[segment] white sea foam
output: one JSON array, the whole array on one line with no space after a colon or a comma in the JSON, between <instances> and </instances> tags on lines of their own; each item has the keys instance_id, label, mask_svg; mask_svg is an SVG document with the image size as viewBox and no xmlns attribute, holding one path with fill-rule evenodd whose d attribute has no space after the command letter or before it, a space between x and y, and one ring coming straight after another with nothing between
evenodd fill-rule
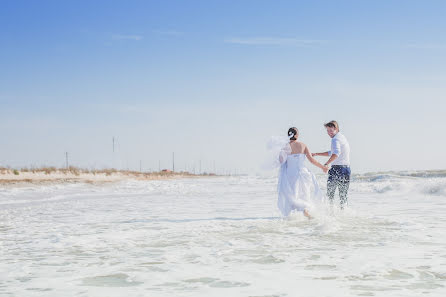
<instances>
[{"instance_id":1,"label":"white sea foam","mask_svg":"<svg viewBox=\"0 0 446 297\"><path fill-rule=\"evenodd\" d=\"M352 179L349 208L343 211L316 211L314 220L307 220L300 213L281 219L276 206L276 179L255 176L144 182L132 181L99 186L82 184L0 188L0 295L11 296L284 296L444 296L446 283L446 239L444 235L446 224L446 177L440 173L397 173L355 175ZM319 177L323 189L326 176Z\"/></svg>"}]
</instances>

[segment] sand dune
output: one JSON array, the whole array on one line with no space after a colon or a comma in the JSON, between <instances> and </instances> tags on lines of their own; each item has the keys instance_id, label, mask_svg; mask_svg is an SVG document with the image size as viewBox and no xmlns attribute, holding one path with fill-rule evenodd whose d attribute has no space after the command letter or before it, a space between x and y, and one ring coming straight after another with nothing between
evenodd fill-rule
<instances>
[{"instance_id":1,"label":"sand dune","mask_svg":"<svg viewBox=\"0 0 446 297\"><path fill-rule=\"evenodd\" d=\"M65 169L58 169L50 167L51 168L45 168L18 170L6 168L0 169L0 184L34 183L32 184L51 183L77 182L90 183L94 183L113 182L131 179L142 180L157 180L181 178L206 176L210 176L210 174L204 174L198 175L186 172L173 172L169 171L153 172L148 173L142 172L119 170L112 169L96 170L88 170L75 168Z\"/></svg>"}]
</instances>

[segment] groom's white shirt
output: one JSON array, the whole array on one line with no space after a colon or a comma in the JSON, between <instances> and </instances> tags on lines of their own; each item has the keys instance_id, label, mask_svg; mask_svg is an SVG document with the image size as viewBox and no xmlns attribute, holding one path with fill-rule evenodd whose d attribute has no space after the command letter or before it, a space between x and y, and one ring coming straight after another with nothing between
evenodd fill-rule
<instances>
[{"instance_id":1,"label":"groom's white shirt","mask_svg":"<svg viewBox=\"0 0 446 297\"><path fill-rule=\"evenodd\" d=\"M335 153L338 157L332 162L332 165L345 165L349 166L350 164L350 147L348 142L345 136L339 132L332 138L331 143L331 151L328 152L330 156Z\"/></svg>"}]
</instances>

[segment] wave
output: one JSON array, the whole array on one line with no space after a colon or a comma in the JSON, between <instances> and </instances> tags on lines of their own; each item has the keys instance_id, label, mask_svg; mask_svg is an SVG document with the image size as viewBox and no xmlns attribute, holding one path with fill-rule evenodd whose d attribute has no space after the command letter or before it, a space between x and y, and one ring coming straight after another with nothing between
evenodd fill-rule
<instances>
[{"instance_id":1,"label":"wave","mask_svg":"<svg viewBox=\"0 0 446 297\"><path fill-rule=\"evenodd\" d=\"M358 174L352 175L352 181L351 186L353 191L358 192L387 193L412 194L416 193L418 194L440 196L446 196L446 170L429 170L427 171L398 171Z\"/></svg>"},{"instance_id":2,"label":"wave","mask_svg":"<svg viewBox=\"0 0 446 297\"><path fill-rule=\"evenodd\" d=\"M378 172L374 172L359 174L354 174L353 177L362 180L364 179L372 181L383 179L396 178L411 178L409 177L418 178L437 178L446 177L446 170L419 170L415 171L398 171Z\"/></svg>"}]
</instances>

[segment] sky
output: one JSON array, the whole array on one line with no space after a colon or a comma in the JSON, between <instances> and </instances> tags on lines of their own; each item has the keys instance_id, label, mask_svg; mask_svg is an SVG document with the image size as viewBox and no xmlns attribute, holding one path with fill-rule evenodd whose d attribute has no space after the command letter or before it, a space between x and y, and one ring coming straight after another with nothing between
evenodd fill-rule
<instances>
[{"instance_id":1,"label":"sky","mask_svg":"<svg viewBox=\"0 0 446 297\"><path fill-rule=\"evenodd\" d=\"M0 166L22 167L41 166L64 166L67 151L70 165L89 168L112 167L144 171L172 168L172 152L177 170L201 171L224 173L257 173L265 159L266 144L273 135L285 135L289 127L296 126L300 131L300 139L314 152L327 151L331 143L322 123L335 119L339 122L341 130L350 142L352 172L404 170L446 169L444 150L446 143L442 126L446 107L446 1L400 1L264 1L260 0L216 1L43 1L0 0L0 123L2 134L0 145ZM111 144L115 137L115 152Z\"/></svg>"}]
</instances>

